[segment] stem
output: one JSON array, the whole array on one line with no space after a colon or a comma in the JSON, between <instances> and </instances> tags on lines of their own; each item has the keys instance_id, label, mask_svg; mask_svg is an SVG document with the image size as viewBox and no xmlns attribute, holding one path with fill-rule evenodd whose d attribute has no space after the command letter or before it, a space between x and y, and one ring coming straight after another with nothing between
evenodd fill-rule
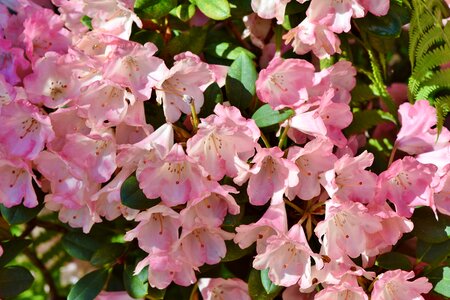
<instances>
[{"instance_id":1,"label":"stem","mask_svg":"<svg viewBox=\"0 0 450 300\"><path fill-rule=\"evenodd\" d=\"M198 116L196 112L195 104L194 100L191 96L187 95L183 95L183 101L189 104L190 105L191 113L191 119L193 127L193 131L196 132L198 128L199 121Z\"/></svg>"},{"instance_id":2,"label":"stem","mask_svg":"<svg viewBox=\"0 0 450 300\"><path fill-rule=\"evenodd\" d=\"M190 295L189 300L198 300L197 290L198 284L199 283L195 283L195 285L194 285Z\"/></svg>"},{"instance_id":3,"label":"stem","mask_svg":"<svg viewBox=\"0 0 450 300\"><path fill-rule=\"evenodd\" d=\"M266 148L271 148L271 146L269 142L261 130L260 132L260 136L264 143Z\"/></svg>"},{"instance_id":4,"label":"stem","mask_svg":"<svg viewBox=\"0 0 450 300\"><path fill-rule=\"evenodd\" d=\"M300 213L300 214L304 214L304 210L300 208L300 207L288 200L284 199L284 203L291 207L292 208L296 211Z\"/></svg>"},{"instance_id":5,"label":"stem","mask_svg":"<svg viewBox=\"0 0 450 300\"><path fill-rule=\"evenodd\" d=\"M396 151L397 151L397 146L395 143L394 146L391 152L388 163L388 168L391 165L394 159Z\"/></svg>"},{"instance_id":6,"label":"stem","mask_svg":"<svg viewBox=\"0 0 450 300\"><path fill-rule=\"evenodd\" d=\"M281 149L286 141L287 137L288 130L290 129L289 123L284 129L280 138L278 145L279 148Z\"/></svg>"},{"instance_id":7,"label":"stem","mask_svg":"<svg viewBox=\"0 0 450 300\"><path fill-rule=\"evenodd\" d=\"M275 32L275 38L276 50L275 57L277 57L281 56L282 35L283 30L282 26L278 25L277 25L274 30Z\"/></svg>"}]
</instances>

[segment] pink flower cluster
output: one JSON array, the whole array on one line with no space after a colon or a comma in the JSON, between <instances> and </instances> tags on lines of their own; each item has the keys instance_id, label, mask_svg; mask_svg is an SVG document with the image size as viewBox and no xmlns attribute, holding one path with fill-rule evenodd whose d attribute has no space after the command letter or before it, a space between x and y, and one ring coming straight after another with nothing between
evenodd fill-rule
<instances>
[{"instance_id":1,"label":"pink flower cluster","mask_svg":"<svg viewBox=\"0 0 450 300\"><path fill-rule=\"evenodd\" d=\"M0 70L0 170L3 179L0 184L0 203L8 207L22 204L30 208L38 205L34 186L46 191L45 206L58 213L61 221L88 233L95 223L123 216L138 223L136 227L126 233L125 241L137 240L138 246L148 254L137 266L136 273L148 265L150 286L162 289L174 282L185 287L197 281L195 272L204 264L218 264L227 252L225 241L233 241L244 249L256 242L255 270L269 270L269 279L277 285L296 288L293 293L311 293L319 283L325 288L315 295L315 299L341 299L350 293L354 299L368 299L368 295L358 283L359 277L373 280L376 275L364 269L373 265L376 257L389 251L404 234L412 230L411 216L416 206L428 206L445 214L450 214L450 132L445 129L437 136L435 110L425 101L402 104L399 110L402 126L394 146L408 155L392 163L386 171L378 175L369 170L374 158L370 152L357 153L360 145L355 137L347 139L341 131L351 123L350 92L355 85L356 71L348 61L342 61L317 73L313 65L305 60L274 58L260 73L256 84L258 98L276 110L290 108L295 114L280 126L294 144L287 148L259 146L260 131L253 120L245 118L235 106L217 104L212 115L201 120L197 130L182 141L177 139L174 125L182 116L200 112L204 101L203 92L214 81L222 87L227 68L205 63L198 56L188 52L177 55L171 69L155 54L158 49L150 42L143 45L129 40L132 24L142 25L132 10L133 1L112 0L92 1L56 1L60 14L23 0L17 15L9 15L3 7L7 20L0 25L3 64ZM334 1L312 0L305 21L286 36L293 40L296 53L312 51L321 58L339 51L339 41L334 34L349 31L351 17L362 17L369 11L380 16L388 11L389 1L370 1L354 0ZM419 299L432 288L424 277L411 281L413 273L396 270L378 274L371 293L372 299ZM235 187L223 183L225 176L239 186L245 185L250 204L260 206L270 203L264 215L255 222L237 227L235 233L223 230L222 225L227 214L237 215L241 209L232 195L238 193ZM249 299L247 285L239 280L202 278L198 284L205 299L218 299L222 293L237 299ZM160 204L141 212L121 205L120 190L125 180L134 173L147 199L161 199ZM157 102L162 105L167 123L156 129L145 122L144 104L152 95L154 89ZM254 1L251 5L261 17L282 19L287 1ZM285 205L292 206L295 199L307 201L310 208L298 222L289 228ZM313 232L322 245L319 253L313 252L308 241ZM309 216L321 210L326 216L313 228ZM91 17L93 30L89 31L77 21L84 15ZM356 265L352 259L362 257L363 267Z\"/></svg>"}]
</instances>

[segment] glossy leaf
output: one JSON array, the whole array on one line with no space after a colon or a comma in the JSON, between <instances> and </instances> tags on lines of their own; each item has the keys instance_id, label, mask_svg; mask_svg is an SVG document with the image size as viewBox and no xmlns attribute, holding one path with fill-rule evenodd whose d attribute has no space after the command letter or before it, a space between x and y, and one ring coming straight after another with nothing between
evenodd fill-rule
<instances>
[{"instance_id":1,"label":"glossy leaf","mask_svg":"<svg viewBox=\"0 0 450 300\"><path fill-rule=\"evenodd\" d=\"M408 271L412 269L412 265L407 256L403 254L396 252L389 252L379 256L376 261L376 265L385 269L390 270L394 270L399 269L406 270Z\"/></svg>"},{"instance_id":2,"label":"glossy leaf","mask_svg":"<svg viewBox=\"0 0 450 300\"><path fill-rule=\"evenodd\" d=\"M422 207L415 210L412 219L414 226L412 233L416 236L421 240L430 243L440 243L444 242L448 240L450 235L450 217L445 215L439 214L439 220L437 220L432 210L428 207Z\"/></svg>"},{"instance_id":3,"label":"glossy leaf","mask_svg":"<svg viewBox=\"0 0 450 300\"><path fill-rule=\"evenodd\" d=\"M13 297L18 295L29 288L33 284L34 278L30 272L30 271L23 267L13 266L0 269L0 298Z\"/></svg>"},{"instance_id":4,"label":"glossy leaf","mask_svg":"<svg viewBox=\"0 0 450 300\"><path fill-rule=\"evenodd\" d=\"M34 208L28 208L21 205L14 206L10 208L8 208L0 204L0 211L2 215L9 224L14 225L26 223L32 219L37 216L38 213L42 210L43 206L43 204L38 205Z\"/></svg>"},{"instance_id":5,"label":"glossy leaf","mask_svg":"<svg viewBox=\"0 0 450 300\"><path fill-rule=\"evenodd\" d=\"M215 20L222 20L226 19L231 16L230 11L230 5L228 1L226 0L213 0L215 1L207 0L195 0L195 3L202 13L206 15L208 17Z\"/></svg>"},{"instance_id":6,"label":"glossy leaf","mask_svg":"<svg viewBox=\"0 0 450 300\"><path fill-rule=\"evenodd\" d=\"M158 19L167 15L177 4L177 0L136 0L134 6L134 10L139 17L147 19Z\"/></svg>"},{"instance_id":7,"label":"glossy leaf","mask_svg":"<svg viewBox=\"0 0 450 300\"><path fill-rule=\"evenodd\" d=\"M447 266L443 266L435 269L428 273L427 276L433 284L434 288L434 292L435 292L442 295L446 297L450 297L450 267Z\"/></svg>"},{"instance_id":8,"label":"glossy leaf","mask_svg":"<svg viewBox=\"0 0 450 300\"><path fill-rule=\"evenodd\" d=\"M271 300L275 298L279 293L281 289L278 290L273 293L269 294L266 291L261 281L261 272L257 270L253 269L252 269L250 273L248 281L249 293L252 299L265 300Z\"/></svg>"},{"instance_id":9,"label":"glossy leaf","mask_svg":"<svg viewBox=\"0 0 450 300\"><path fill-rule=\"evenodd\" d=\"M253 115L252 118L256 123L259 128L262 128L281 123L290 117L294 115L294 110L288 109L281 111L276 111L271 108L269 104L265 104L258 109Z\"/></svg>"},{"instance_id":10,"label":"glossy leaf","mask_svg":"<svg viewBox=\"0 0 450 300\"><path fill-rule=\"evenodd\" d=\"M194 16L196 9L195 10L195 5L187 3L186 3L178 5L173 11L172 9L171 14L173 14L178 17L181 21L185 22L189 20Z\"/></svg>"},{"instance_id":11,"label":"glossy leaf","mask_svg":"<svg viewBox=\"0 0 450 300\"><path fill-rule=\"evenodd\" d=\"M247 108L250 104L255 94L256 90L256 86L257 72L254 64L250 57L245 54L246 53L241 53L237 59L233 62L229 69L226 80L226 90L227 96L232 105L236 106L241 109Z\"/></svg>"},{"instance_id":12,"label":"glossy leaf","mask_svg":"<svg viewBox=\"0 0 450 300\"><path fill-rule=\"evenodd\" d=\"M210 84L204 92L204 103L199 114L199 117L201 117L205 118L211 114L213 114L214 109L217 104L219 103L223 103L223 96L221 88L220 88L216 82Z\"/></svg>"},{"instance_id":13,"label":"glossy leaf","mask_svg":"<svg viewBox=\"0 0 450 300\"><path fill-rule=\"evenodd\" d=\"M95 252L102 246L102 243L98 240L92 237L82 233L78 232L71 232L63 236L62 243L64 248L70 255L79 259L89 261L92 257Z\"/></svg>"},{"instance_id":14,"label":"glossy leaf","mask_svg":"<svg viewBox=\"0 0 450 300\"><path fill-rule=\"evenodd\" d=\"M159 203L159 200L152 200L148 199L140 188L139 183L134 175L126 179L122 186L120 191L121 199L122 204L126 206L134 209L143 210L151 207Z\"/></svg>"},{"instance_id":15,"label":"glossy leaf","mask_svg":"<svg viewBox=\"0 0 450 300\"><path fill-rule=\"evenodd\" d=\"M284 288L274 284L270 279L268 274L269 270L270 269L265 269L260 272L261 278L261 282L267 294L277 294Z\"/></svg>"},{"instance_id":16,"label":"glossy leaf","mask_svg":"<svg viewBox=\"0 0 450 300\"><path fill-rule=\"evenodd\" d=\"M254 252L255 248L255 246L253 245L248 247L244 249L242 249L236 244L232 241L225 241L227 249L227 251L225 256L221 261L221 262L225 262L234 261L239 259Z\"/></svg>"},{"instance_id":17,"label":"glossy leaf","mask_svg":"<svg viewBox=\"0 0 450 300\"><path fill-rule=\"evenodd\" d=\"M440 243L428 243L423 241L419 239L417 243L416 254L417 260L428 263L432 266L438 266L441 262L445 261L446 258L450 256L450 239L444 242Z\"/></svg>"},{"instance_id":18,"label":"glossy leaf","mask_svg":"<svg viewBox=\"0 0 450 300\"><path fill-rule=\"evenodd\" d=\"M255 57L253 53L246 49L229 42L219 42L221 43L217 43L210 45L209 45L205 48L205 52L211 55L216 57L223 58L231 60L234 60L238 58L240 54L244 53L245 54L252 59L256 58Z\"/></svg>"},{"instance_id":19,"label":"glossy leaf","mask_svg":"<svg viewBox=\"0 0 450 300\"><path fill-rule=\"evenodd\" d=\"M148 274L147 272L147 268L144 268L138 275L133 275L135 266L129 264L125 264L123 275L123 280L125 288L129 295L134 298L143 298L147 293L148 287L147 278Z\"/></svg>"},{"instance_id":20,"label":"glossy leaf","mask_svg":"<svg viewBox=\"0 0 450 300\"><path fill-rule=\"evenodd\" d=\"M111 243L113 244L108 244L101 247L101 248L94 252L90 260L91 264L95 266L100 266L106 264L115 262L123 253L126 247L122 244L116 243Z\"/></svg>"},{"instance_id":21,"label":"glossy leaf","mask_svg":"<svg viewBox=\"0 0 450 300\"><path fill-rule=\"evenodd\" d=\"M21 239L18 238L11 240L2 244L3 251L4 251L2 256L0 256L0 267L4 266L12 260L19 254L27 247L30 245L31 241L29 240Z\"/></svg>"},{"instance_id":22,"label":"glossy leaf","mask_svg":"<svg viewBox=\"0 0 450 300\"><path fill-rule=\"evenodd\" d=\"M90 300L95 298L101 291L107 280L108 276L108 271L103 269L95 270L95 271L91 272L80 279L71 289L67 299L70 300Z\"/></svg>"},{"instance_id":23,"label":"glossy leaf","mask_svg":"<svg viewBox=\"0 0 450 300\"><path fill-rule=\"evenodd\" d=\"M203 27L194 27L188 31L183 32L179 35L171 39L166 48L168 55L173 56L181 52L190 51L198 55L203 49L206 41L207 28Z\"/></svg>"},{"instance_id":24,"label":"glossy leaf","mask_svg":"<svg viewBox=\"0 0 450 300\"><path fill-rule=\"evenodd\" d=\"M380 110L366 110L362 111L358 111L353 114L353 119L351 124L345 130L346 134L350 135L358 133L362 133L370 129L375 126L384 122L388 121L392 122L396 120L387 112Z\"/></svg>"}]
</instances>

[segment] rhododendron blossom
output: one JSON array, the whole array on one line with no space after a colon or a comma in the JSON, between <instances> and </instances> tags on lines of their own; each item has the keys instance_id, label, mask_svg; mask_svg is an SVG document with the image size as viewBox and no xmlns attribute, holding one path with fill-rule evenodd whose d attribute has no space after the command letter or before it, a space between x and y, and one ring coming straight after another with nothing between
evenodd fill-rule
<instances>
[{"instance_id":1,"label":"rhododendron blossom","mask_svg":"<svg viewBox=\"0 0 450 300\"><path fill-rule=\"evenodd\" d=\"M395 270L393 271L388 271L380 275L375 282L371 296L373 299L388 300L392 300L397 299L401 300L412 299L425 299L420 295L431 290L432 286L426 278L421 277L413 281L408 281L414 277L414 273L400 270Z\"/></svg>"}]
</instances>

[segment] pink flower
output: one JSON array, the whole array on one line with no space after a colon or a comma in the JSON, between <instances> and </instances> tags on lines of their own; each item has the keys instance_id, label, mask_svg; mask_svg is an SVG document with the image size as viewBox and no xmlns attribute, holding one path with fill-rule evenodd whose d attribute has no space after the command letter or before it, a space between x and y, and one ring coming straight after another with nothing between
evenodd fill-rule
<instances>
[{"instance_id":1,"label":"pink flower","mask_svg":"<svg viewBox=\"0 0 450 300\"><path fill-rule=\"evenodd\" d=\"M287 188L293 187L297 185L299 180L298 175L299 170L296 164L289 160L283 158L284 153L280 148L276 147L270 148L271 149L258 147L257 153L252 160L253 165L250 170L242 172L239 176L234 179L234 182L241 186L248 178L249 180L247 191L250 203L254 205L263 205L272 198L272 204L277 204L283 202L283 196Z\"/></svg>"},{"instance_id":2,"label":"pink flower","mask_svg":"<svg viewBox=\"0 0 450 300\"><path fill-rule=\"evenodd\" d=\"M222 179L224 175L231 177L237 176L238 172L238 165L243 165L254 153L254 148L259 137L259 130L253 120L242 118L240 111L236 108L231 106L229 107L218 104L215 109L215 115L210 115L200 123L198 131L194 136L187 141L187 152L189 156L197 160L206 171L210 174L212 179L217 180Z\"/></svg>"},{"instance_id":3,"label":"pink flower","mask_svg":"<svg viewBox=\"0 0 450 300\"><path fill-rule=\"evenodd\" d=\"M135 219L139 224L133 229L125 234L125 241L130 241L136 238L138 239L139 247L150 254L159 253L165 253L169 252L174 243L178 240L178 231L181 225L179 218L179 214L173 210L163 205L157 205L144 212L139 213Z\"/></svg>"},{"instance_id":4,"label":"pink flower","mask_svg":"<svg viewBox=\"0 0 450 300\"><path fill-rule=\"evenodd\" d=\"M16 99L17 92L11 84L6 81L4 76L0 73L0 114L1 112L1 107L7 104Z\"/></svg>"},{"instance_id":5,"label":"pink flower","mask_svg":"<svg viewBox=\"0 0 450 300\"><path fill-rule=\"evenodd\" d=\"M1 61L0 70L0 74L3 75L5 80L12 85L20 83L23 77L29 72L30 64L25 58L23 49L12 47L11 42L7 40L0 39L0 57Z\"/></svg>"},{"instance_id":6,"label":"pink flower","mask_svg":"<svg viewBox=\"0 0 450 300\"><path fill-rule=\"evenodd\" d=\"M285 9L287 4L292 0L252 0L251 5L254 12L260 17L264 19L269 19L276 18L278 24L282 24L284 20Z\"/></svg>"},{"instance_id":7,"label":"pink flower","mask_svg":"<svg viewBox=\"0 0 450 300\"><path fill-rule=\"evenodd\" d=\"M272 60L267 68L260 71L258 80L256 82L257 95L262 102L269 103L273 109L279 109L287 107L294 108L300 105L308 100L308 88L312 87L314 72L314 66L306 60L298 59L284 59L276 57Z\"/></svg>"},{"instance_id":8,"label":"pink flower","mask_svg":"<svg viewBox=\"0 0 450 300\"><path fill-rule=\"evenodd\" d=\"M316 22L312 21L308 18L305 18L298 26L292 29L282 37L286 40L286 44L290 43L293 39L292 45L295 53L302 55L308 53L309 51L313 51L314 55L321 59L327 58L336 53L341 53L340 45L340 41L336 34L332 31L322 22Z\"/></svg>"},{"instance_id":9,"label":"pink flower","mask_svg":"<svg viewBox=\"0 0 450 300\"><path fill-rule=\"evenodd\" d=\"M446 173L440 178L438 186L435 189L434 199L435 205L438 211L444 214L449 215L450 215L450 165L447 165L446 169Z\"/></svg>"},{"instance_id":10,"label":"pink flower","mask_svg":"<svg viewBox=\"0 0 450 300\"><path fill-rule=\"evenodd\" d=\"M318 255L313 253L308 244L303 230L301 226L297 224L290 229L288 233L279 235L273 235L267 239L267 245L265 251L257 255L253 262L254 269L263 270L269 268L269 278L274 284L284 286L291 286L297 283L301 286L308 282L311 282L311 257L314 259L319 268L324 264Z\"/></svg>"},{"instance_id":11,"label":"pink flower","mask_svg":"<svg viewBox=\"0 0 450 300\"><path fill-rule=\"evenodd\" d=\"M394 270L392 271L388 271L378 276L377 280L375 281L374 288L371 295L371 299L382 300L412 300L410 299L419 300L424 299L420 294L428 293L432 288L432 284L428 282L428 279L424 277L419 278L413 281L408 280L415 277L414 272L410 272L399 270Z\"/></svg>"},{"instance_id":12,"label":"pink flower","mask_svg":"<svg viewBox=\"0 0 450 300\"><path fill-rule=\"evenodd\" d=\"M2 129L0 132L0 141L9 155L21 157L25 159L34 159L44 148L46 143L54 138L54 133L48 116L43 114L39 108L24 100L18 100L2 107L0 115L0 122L2 125Z\"/></svg>"},{"instance_id":13,"label":"pink flower","mask_svg":"<svg viewBox=\"0 0 450 300\"><path fill-rule=\"evenodd\" d=\"M378 184L380 191L378 197L380 201L384 201L387 198L395 205L397 213L402 216L409 217L411 216L415 206L422 205L430 205L430 200L428 194L430 193L429 188L436 170L436 166L429 164L420 164L415 158L407 156L400 160L395 161L388 169L379 175Z\"/></svg>"},{"instance_id":14,"label":"pink flower","mask_svg":"<svg viewBox=\"0 0 450 300\"><path fill-rule=\"evenodd\" d=\"M167 155L158 159L152 160L144 160L138 167L136 174L141 188L149 199L153 199L161 197L162 202L170 206L174 206L179 204L183 204L187 202L205 198L210 193L208 189L209 182L196 162L185 154L183 149L180 144L175 144Z\"/></svg>"},{"instance_id":15,"label":"pink flower","mask_svg":"<svg viewBox=\"0 0 450 300\"><path fill-rule=\"evenodd\" d=\"M356 280L352 281L345 281L338 285L334 285L328 286L324 289L317 293L314 298L316 300L343 300L347 299L358 300L368 300L368 297L362 288L357 284Z\"/></svg>"},{"instance_id":16,"label":"pink flower","mask_svg":"<svg viewBox=\"0 0 450 300\"><path fill-rule=\"evenodd\" d=\"M105 52L107 59L103 71L104 77L124 87L128 87L138 100L147 100L150 96L153 88L166 77L168 71L162 59L153 56L157 50L156 46L149 42L144 45L129 41L121 41L106 48Z\"/></svg>"},{"instance_id":17,"label":"pink flower","mask_svg":"<svg viewBox=\"0 0 450 300\"><path fill-rule=\"evenodd\" d=\"M270 205L266 212L264 214L256 223L248 224L249 225L243 224L236 228L236 234L234 238L234 242L239 245L242 250L252 245L256 240L256 250L258 254L264 252L267 244L267 240L270 236L285 233L287 232L287 217L284 202L276 205Z\"/></svg>"},{"instance_id":18,"label":"pink flower","mask_svg":"<svg viewBox=\"0 0 450 300\"><path fill-rule=\"evenodd\" d=\"M180 117L182 113L190 115L191 109L189 101L193 102L196 112L199 113L204 101L203 91L215 80L215 76L207 64L201 61L199 57L189 52L180 54L175 57L175 62L168 75L156 91L157 101L163 104L164 113L168 122L176 122Z\"/></svg>"},{"instance_id":19,"label":"pink flower","mask_svg":"<svg viewBox=\"0 0 450 300\"><path fill-rule=\"evenodd\" d=\"M434 127L437 122L437 118L436 109L430 105L428 101L424 100L418 100L414 104L406 103L399 106L399 116L402 126L397 136L395 146L399 149L412 155L431 151L432 150L441 148L444 145L448 144L450 140L450 132L444 127L437 140L437 131Z\"/></svg>"},{"instance_id":20,"label":"pink flower","mask_svg":"<svg viewBox=\"0 0 450 300\"><path fill-rule=\"evenodd\" d=\"M198 282L198 286L204 300L218 300L223 299L246 300L250 300L247 283L237 278L224 279L222 278L201 278Z\"/></svg>"},{"instance_id":21,"label":"pink flower","mask_svg":"<svg viewBox=\"0 0 450 300\"><path fill-rule=\"evenodd\" d=\"M360 203L348 201L338 201L332 199L326 202L326 207L325 220L318 223L314 231L319 238L325 253L333 259L347 255L353 258L357 257L366 251L370 235L381 230L382 226L380 218L369 213L368 209Z\"/></svg>"},{"instance_id":22,"label":"pink flower","mask_svg":"<svg viewBox=\"0 0 450 300\"><path fill-rule=\"evenodd\" d=\"M289 148L288 159L295 162L299 170L298 177L298 185L291 188L288 188L286 193L289 199L294 199L296 195L303 200L309 200L319 195L320 193L320 184L318 175L327 170L332 169L337 158L332 154L333 146L329 141L318 138L309 142L302 148L295 146Z\"/></svg>"}]
</instances>

